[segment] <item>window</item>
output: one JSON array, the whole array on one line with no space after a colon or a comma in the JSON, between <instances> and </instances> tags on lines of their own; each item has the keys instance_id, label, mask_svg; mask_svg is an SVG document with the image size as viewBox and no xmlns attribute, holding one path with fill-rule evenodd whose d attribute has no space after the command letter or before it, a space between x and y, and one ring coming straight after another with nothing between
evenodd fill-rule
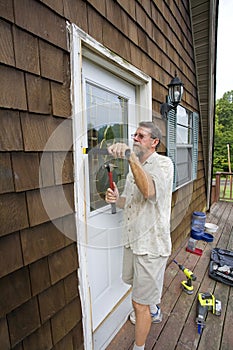
<instances>
[{"instance_id":1,"label":"window","mask_svg":"<svg viewBox=\"0 0 233 350\"><path fill-rule=\"evenodd\" d=\"M168 130L167 137L167 146L168 156L173 160L174 166L173 191L185 184L196 179L197 175L198 149L198 125L199 119L198 114L190 111L179 105L178 104L177 110L171 110L168 115L168 122L167 126Z\"/></svg>"},{"instance_id":2,"label":"window","mask_svg":"<svg viewBox=\"0 0 233 350\"><path fill-rule=\"evenodd\" d=\"M105 164L110 162L113 167L112 172L114 181L118 186L120 193L123 191L125 179L128 172L128 162L122 159L113 159L111 156L92 154L91 150L94 148L106 149L110 145L115 142L127 142L128 136L128 99L101 87L87 81L86 82L86 111L88 128L89 172L90 204L90 212L106 206L105 197L105 193L109 185L109 181Z\"/></svg>"}]
</instances>

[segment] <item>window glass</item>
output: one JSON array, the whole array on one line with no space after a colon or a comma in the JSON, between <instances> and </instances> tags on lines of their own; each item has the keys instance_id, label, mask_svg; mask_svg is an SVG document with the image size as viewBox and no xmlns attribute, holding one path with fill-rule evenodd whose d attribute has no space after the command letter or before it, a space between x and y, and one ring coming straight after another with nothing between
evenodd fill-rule
<instances>
[{"instance_id":1,"label":"window glass","mask_svg":"<svg viewBox=\"0 0 233 350\"><path fill-rule=\"evenodd\" d=\"M192 163L191 148L179 147L177 149L177 177L176 181L177 187L191 180L192 172Z\"/></svg>"},{"instance_id":2,"label":"window glass","mask_svg":"<svg viewBox=\"0 0 233 350\"><path fill-rule=\"evenodd\" d=\"M110 163L114 182L116 183L121 193L124 186L125 180L128 170L128 162L122 159L113 159L106 155L94 151L105 149L113 143L121 141L125 142L128 137L128 100L125 98L94 84L87 82L86 87L87 123L88 121L88 142L89 180L90 202L90 212L107 205L104 199L106 190L109 186L109 179L106 165Z\"/></svg>"}]
</instances>

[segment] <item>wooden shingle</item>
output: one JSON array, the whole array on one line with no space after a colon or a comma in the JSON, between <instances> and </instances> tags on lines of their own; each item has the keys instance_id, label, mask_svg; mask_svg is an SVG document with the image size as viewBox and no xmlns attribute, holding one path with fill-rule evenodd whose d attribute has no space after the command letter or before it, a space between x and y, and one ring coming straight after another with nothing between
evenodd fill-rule
<instances>
[{"instance_id":1,"label":"wooden shingle","mask_svg":"<svg viewBox=\"0 0 233 350\"><path fill-rule=\"evenodd\" d=\"M70 274L77 269L78 266L76 250L76 244L71 244L71 245L62 250L59 251L48 257L49 265L49 267L51 278L52 283L55 283L61 279L64 278Z\"/></svg>"},{"instance_id":2,"label":"wooden shingle","mask_svg":"<svg viewBox=\"0 0 233 350\"><path fill-rule=\"evenodd\" d=\"M63 51L49 44L42 40L39 40L40 59L41 73L42 76L52 80L54 80L62 83L63 81Z\"/></svg>"},{"instance_id":3,"label":"wooden shingle","mask_svg":"<svg viewBox=\"0 0 233 350\"><path fill-rule=\"evenodd\" d=\"M55 180L56 184L69 183L73 181L73 162L72 160L73 156L71 152L63 153L65 152L56 152L54 155L54 166Z\"/></svg>"},{"instance_id":4,"label":"wooden shingle","mask_svg":"<svg viewBox=\"0 0 233 350\"><path fill-rule=\"evenodd\" d=\"M58 229L55 225L50 222L48 223L24 230L21 231L21 238L23 257L25 264L29 264L49 255L65 246L64 236ZM34 271L40 267L34 266ZM45 276L46 274L46 266L44 266L45 272ZM48 281L46 276L46 277L45 285ZM59 225L58 224L55 220L55 224Z\"/></svg>"},{"instance_id":5,"label":"wooden shingle","mask_svg":"<svg viewBox=\"0 0 233 350\"><path fill-rule=\"evenodd\" d=\"M10 153L0 153L0 193L14 192L14 186L12 170L11 165Z\"/></svg>"},{"instance_id":6,"label":"wooden shingle","mask_svg":"<svg viewBox=\"0 0 233 350\"><path fill-rule=\"evenodd\" d=\"M23 260L21 248L21 244L19 234L17 231L16 233L2 237L0 239L0 278L15 271L23 266Z\"/></svg>"},{"instance_id":7,"label":"wooden shingle","mask_svg":"<svg viewBox=\"0 0 233 350\"><path fill-rule=\"evenodd\" d=\"M14 346L28 335L37 329L40 325L40 320L39 315L38 304L36 298L30 300L12 312L8 316L8 323L12 346ZM20 323L20 328L19 326Z\"/></svg>"},{"instance_id":8,"label":"wooden shingle","mask_svg":"<svg viewBox=\"0 0 233 350\"><path fill-rule=\"evenodd\" d=\"M78 273L74 272L72 274L66 277L63 281L64 282L65 298L68 303L72 300L78 296L78 281L77 274Z\"/></svg>"},{"instance_id":9,"label":"wooden shingle","mask_svg":"<svg viewBox=\"0 0 233 350\"><path fill-rule=\"evenodd\" d=\"M0 132L0 151L14 151L12 150L18 151L23 150L23 144L21 127L20 122L19 113L15 111L5 110L1 109L0 112L0 121L1 125Z\"/></svg>"},{"instance_id":10,"label":"wooden shingle","mask_svg":"<svg viewBox=\"0 0 233 350\"><path fill-rule=\"evenodd\" d=\"M72 120L64 120L50 116L45 116L36 114L22 113L19 115L21 116L22 128L25 151L57 151L68 151L71 147L73 142L72 133Z\"/></svg>"},{"instance_id":11,"label":"wooden shingle","mask_svg":"<svg viewBox=\"0 0 233 350\"><path fill-rule=\"evenodd\" d=\"M73 199L73 186L70 184L62 186L56 186L47 188L43 188L39 190L30 191L26 193L28 206L28 211L30 226L35 226L40 224L72 213L74 208Z\"/></svg>"},{"instance_id":12,"label":"wooden shingle","mask_svg":"<svg viewBox=\"0 0 233 350\"><path fill-rule=\"evenodd\" d=\"M75 327L76 321L80 316L81 318L81 312L80 303L78 299L73 300L68 306L55 315L51 320L51 324L53 337L55 345L57 343L67 334Z\"/></svg>"},{"instance_id":13,"label":"wooden shingle","mask_svg":"<svg viewBox=\"0 0 233 350\"><path fill-rule=\"evenodd\" d=\"M42 2L53 9L53 11L55 11L60 14L63 15L63 0L41 0L41 2Z\"/></svg>"},{"instance_id":14,"label":"wooden shingle","mask_svg":"<svg viewBox=\"0 0 233 350\"><path fill-rule=\"evenodd\" d=\"M2 17L12 22L14 21L14 15L13 4L13 0L0 0L1 16Z\"/></svg>"},{"instance_id":15,"label":"wooden shingle","mask_svg":"<svg viewBox=\"0 0 233 350\"><path fill-rule=\"evenodd\" d=\"M45 80L40 77L30 74L26 74L27 100L28 98L28 108L30 112L48 114L52 113L51 112L51 105L50 86L49 81Z\"/></svg>"},{"instance_id":16,"label":"wooden shingle","mask_svg":"<svg viewBox=\"0 0 233 350\"><path fill-rule=\"evenodd\" d=\"M0 195L0 223L1 221L0 230L0 236L8 234L25 228L29 226L28 221L26 202L25 195L24 193L17 193L19 194L12 193L4 194Z\"/></svg>"},{"instance_id":17,"label":"wooden shingle","mask_svg":"<svg viewBox=\"0 0 233 350\"><path fill-rule=\"evenodd\" d=\"M12 160L14 176L14 179L16 191L23 191L32 189L39 188L39 158L37 153L16 152L12 152Z\"/></svg>"},{"instance_id":18,"label":"wooden shingle","mask_svg":"<svg viewBox=\"0 0 233 350\"><path fill-rule=\"evenodd\" d=\"M54 348L54 350L72 349L74 348L73 341L73 337L71 332L67 334L57 343L56 344ZM82 350L84 348L79 349ZM80 348L76 348L78 349Z\"/></svg>"},{"instance_id":19,"label":"wooden shingle","mask_svg":"<svg viewBox=\"0 0 233 350\"><path fill-rule=\"evenodd\" d=\"M38 294L48 288L51 284L49 272L47 256L29 265L30 277L32 292L33 297L37 294Z\"/></svg>"},{"instance_id":20,"label":"wooden shingle","mask_svg":"<svg viewBox=\"0 0 233 350\"><path fill-rule=\"evenodd\" d=\"M24 267L0 279L1 296L0 311L0 317L2 317L18 307L22 304L29 300L31 297L30 283L28 269Z\"/></svg>"},{"instance_id":21,"label":"wooden shingle","mask_svg":"<svg viewBox=\"0 0 233 350\"><path fill-rule=\"evenodd\" d=\"M88 7L88 31L92 37L93 36L97 41L101 42L103 39L103 24L104 22L103 17L90 7ZM100 4L105 4L105 2L97 2Z\"/></svg>"},{"instance_id":22,"label":"wooden shingle","mask_svg":"<svg viewBox=\"0 0 233 350\"><path fill-rule=\"evenodd\" d=\"M11 24L8 23L3 20L0 20L0 29L1 33L0 40L0 62L10 65L14 66L15 64L14 51L13 44L12 31Z\"/></svg>"},{"instance_id":23,"label":"wooden shingle","mask_svg":"<svg viewBox=\"0 0 233 350\"><path fill-rule=\"evenodd\" d=\"M0 65L0 74L1 78L0 91L0 105L6 108L10 108L22 110L26 110L27 106L26 97L26 92L24 78L24 74L17 70L6 66Z\"/></svg>"},{"instance_id":24,"label":"wooden shingle","mask_svg":"<svg viewBox=\"0 0 233 350\"><path fill-rule=\"evenodd\" d=\"M98 12L102 14L102 16L105 16L106 14L106 2L104 1L94 0L90 0L88 1L97 11Z\"/></svg>"},{"instance_id":25,"label":"wooden shingle","mask_svg":"<svg viewBox=\"0 0 233 350\"><path fill-rule=\"evenodd\" d=\"M33 73L39 75L40 73L39 59L38 40L36 37L14 26L13 28L14 42L14 46L16 63L16 67L25 71Z\"/></svg>"},{"instance_id":26,"label":"wooden shingle","mask_svg":"<svg viewBox=\"0 0 233 350\"><path fill-rule=\"evenodd\" d=\"M39 159L41 162L41 158L42 156L43 160L40 170L40 177L41 175L40 181L41 179L40 187L44 187L51 186L55 185L54 164L53 166L53 153L51 152L44 152L39 154Z\"/></svg>"},{"instance_id":27,"label":"wooden shingle","mask_svg":"<svg viewBox=\"0 0 233 350\"><path fill-rule=\"evenodd\" d=\"M52 349L53 347L52 337L51 332L50 322L46 322L48 323L43 324L39 329L34 332L23 341L23 349L26 350L31 350L36 347L35 346L39 349Z\"/></svg>"},{"instance_id":28,"label":"wooden shingle","mask_svg":"<svg viewBox=\"0 0 233 350\"><path fill-rule=\"evenodd\" d=\"M111 51L116 52L124 59L128 61L131 61L130 52L128 47L128 43L123 34L116 29L107 22L105 20L103 28L103 44L111 50Z\"/></svg>"},{"instance_id":29,"label":"wooden shingle","mask_svg":"<svg viewBox=\"0 0 233 350\"><path fill-rule=\"evenodd\" d=\"M127 16L123 10L122 10L117 2L109 1L107 2L106 3L106 17L114 26L118 28L119 31L123 33L128 37L128 27Z\"/></svg>"},{"instance_id":30,"label":"wooden shingle","mask_svg":"<svg viewBox=\"0 0 233 350\"><path fill-rule=\"evenodd\" d=\"M125 11L135 20L136 20L136 2L134 1L135 2L130 2L127 0L118 0L118 2Z\"/></svg>"},{"instance_id":31,"label":"wooden shingle","mask_svg":"<svg viewBox=\"0 0 233 350\"><path fill-rule=\"evenodd\" d=\"M0 320L0 341L2 349L10 349L10 344L8 328L7 321L5 317L1 319Z\"/></svg>"},{"instance_id":32,"label":"wooden shingle","mask_svg":"<svg viewBox=\"0 0 233 350\"><path fill-rule=\"evenodd\" d=\"M85 1L81 0L78 1L74 0L70 0L68 1L64 1L64 14L67 19L72 23L74 23L87 32L88 31L87 22L87 4Z\"/></svg>"},{"instance_id":33,"label":"wooden shingle","mask_svg":"<svg viewBox=\"0 0 233 350\"><path fill-rule=\"evenodd\" d=\"M50 288L39 294L38 299L40 315L42 323L43 323L49 319L55 314L62 309L65 305L65 297L63 281L57 283Z\"/></svg>"},{"instance_id":34,"label":"wooden shingle","mask_svg":"<svg viewBox=\"0 0 233 350\"><path fill-rule=\"evenodd\" d=\"M70 117L71 115L70 91L70 85L68 82L63 84L55 83L56 82L51 82L52 101L53 115L61 117Z\"/></svg>"}]
</instances>

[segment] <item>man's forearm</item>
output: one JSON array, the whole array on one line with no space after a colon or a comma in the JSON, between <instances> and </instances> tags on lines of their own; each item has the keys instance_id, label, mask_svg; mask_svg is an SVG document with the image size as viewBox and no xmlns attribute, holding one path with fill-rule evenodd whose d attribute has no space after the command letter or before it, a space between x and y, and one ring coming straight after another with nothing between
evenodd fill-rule
<instances>
[{"instance_id":1,"label":"man's forearm","mask_svg":"<svg viewBox=\"0 0 233 350\"><path fill-rule=\"evenodd\" d=\"M132 152L128 160L137 186L144 197L145 198L151 198L156 195L155 194L155 188L154 183L151 176L146 172L145 171L142 166L136 155Z\"/></svg>"}]
</instances>

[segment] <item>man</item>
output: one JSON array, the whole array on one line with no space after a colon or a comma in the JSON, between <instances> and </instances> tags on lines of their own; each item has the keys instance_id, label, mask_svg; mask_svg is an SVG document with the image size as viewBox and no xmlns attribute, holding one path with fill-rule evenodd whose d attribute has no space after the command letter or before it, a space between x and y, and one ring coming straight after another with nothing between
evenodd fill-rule
<instances>
[{"instance_id":1,"label":"man","mask_svg":"<svg viewBox=\"0 0 233 350\"><path fill-rule=\"evenodd\" d=\"M153 122L141 122L136 132L133 136L133 151L129 152L129 146L123 143L115 143L108 148L108 153L115 157L123 158L128 154L127 158L130 166L130 170L126 180L125 189L120 197L116 184L113 191L109 187L106 192L106 203L116 203L117 207L124 208L124 217L125 221L124 232L124 245L123 272L122 277L125 283L132 285L132 300L134 311L130 316L131 322L135 324L135 342L133 350L143 350L151 326L151 322L160 322L162 319L161 311L158 305L161 299L165 269L168 258L171 252L170 223L171 202L173 177L173 165L171 159L165 156L159 155L156 151L161 139L161 133Z\"/></svg>"}]
</instances>

